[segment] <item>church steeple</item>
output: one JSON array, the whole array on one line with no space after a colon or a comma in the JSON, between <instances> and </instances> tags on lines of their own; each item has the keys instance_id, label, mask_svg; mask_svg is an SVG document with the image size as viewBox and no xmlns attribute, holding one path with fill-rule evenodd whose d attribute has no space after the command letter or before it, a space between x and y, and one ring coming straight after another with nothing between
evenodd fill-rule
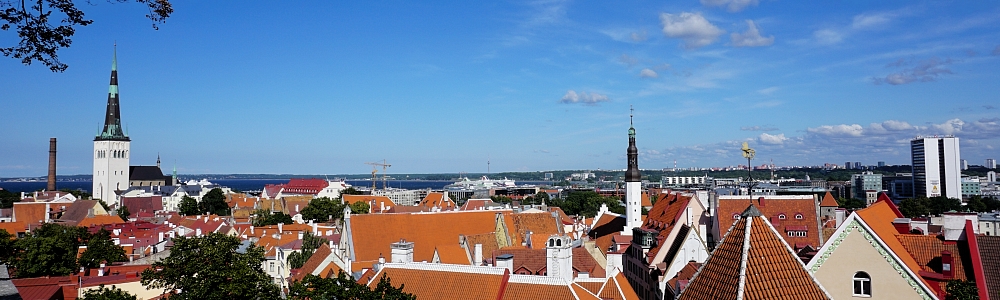
<instances>
[{"instance_id":1,"label":"church steeple","mask_svg":"<svg viewBox=\"0 0 1000 300\"><path fill-rule=\"evenodd\" d=\"M629 145L627 150L628 164L626 175L626 182L641 182L641 175L637 163L638 150L637 150L635 138L635 130L632 124L632 115L635 110L630 107L630 127L628 132L629 136Z\"/></svg>"},{"instance_id":2,"label":"church steeple","mask_svg":"<svg viewBox=\"0 0 1000 300\"><path fill-rule=\"evenodd\" d=\"M95 141L100 141L104 140L113 141L128 141L130 140L124 131L121 125L120 112L120 107L118 88L117 68L116 47L115 47L111 71L111 76L109 88L109 92L104 125L101 133L95 137Z\"/></svg>"}]
</instances>

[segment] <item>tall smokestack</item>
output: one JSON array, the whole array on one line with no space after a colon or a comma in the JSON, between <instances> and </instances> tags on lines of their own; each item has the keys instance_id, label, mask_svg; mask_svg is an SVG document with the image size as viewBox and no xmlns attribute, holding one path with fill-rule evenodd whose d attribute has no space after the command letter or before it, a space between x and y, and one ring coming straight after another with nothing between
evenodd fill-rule
<instances>
[{"instance_id":1,"label":"tall smokestack","mask_svg":"<svg viewBox=\"0 0 1000 300\"><path fill-rule=\"evenodd\" d=\"M50 138L49 161L48 169L47 188L45 188L49 191L56 191L56 164L57 142L57 138Z\"/></svg>"}]
</instances>

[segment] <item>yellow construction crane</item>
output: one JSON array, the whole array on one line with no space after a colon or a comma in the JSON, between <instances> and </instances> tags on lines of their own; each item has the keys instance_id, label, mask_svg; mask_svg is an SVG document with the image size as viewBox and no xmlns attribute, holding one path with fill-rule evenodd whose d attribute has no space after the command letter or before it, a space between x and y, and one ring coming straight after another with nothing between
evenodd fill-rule
<instances>
[{"instance_id":1,"label":"yellow construction crane","mask_svg":"<svg viewBox=\"0 0 1000 300\"><path fill-rule=\"evenodd\" d=\"M365 164L373 166L372 177L372 191L375 191L377 179L376 175L377 171L377 166L381 166L383 169L382 174L383 172L383 190L387 189L387 176L386 172L388 167L392 166L384 159L382 163L374 162L366 162Z\"/></svg>"}]
</instances>

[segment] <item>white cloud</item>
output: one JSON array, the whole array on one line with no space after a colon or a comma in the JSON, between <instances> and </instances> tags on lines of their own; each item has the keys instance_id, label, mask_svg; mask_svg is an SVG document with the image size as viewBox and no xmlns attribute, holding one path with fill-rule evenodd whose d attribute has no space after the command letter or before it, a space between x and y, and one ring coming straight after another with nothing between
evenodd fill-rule
<instances>
[{"instance_id":1,"label":"white cloud","mask_svg":"<svg viewBox=\"0 0 1000 300\"><path fill-rule=\"evenodd\" d=\"M559 103L570 104L580 103L586 105L595 105L601 102L607 102L611 100L606 95L595 93L590 93L582 92L578 93L573 90L569 90L561 99Z\"/></svg>"},{"instance_id":2,"label":"white cloud","mask_svg":"<svg viewBox=\"0 0 1000 300\"><path fill-rule=\"evenodd\" d=\"M745 33L731 33L731 42L734 47L756 47L773 45L774 40L774 36L765 37L761 36L758 28L752 20L746 20L749 28Z\"/></svg>"},{"instance_id":3,"label":"white cloud","mask_svg":"<svg viewBox=\"0 0 1000 300\"><path fill-rule=\"evenodd\" d=\"M916 82L928 82L936 80L940 75L947 74L952 74L951 70L945 67L955 61L949 59L941 60L936 57L920 62L915 68L905 69L899 72L890 74L883 77L879 77L873 78L873 83L878 84L886 83L892 85L898 85Z\"/></svg>"},{"instance_id":4,"label":"white cloud","mask_svg":"<svg viewBox=\"0 0 1000 300\"><path fill-rule=\"evenodd\" d=\"M853 29L866 29L880 26L888 23L891 19L892 14L884 13L879 14L860 14L855 16L851 25Z\"/></svg>"},{"instance_id":5,"label":"white cloud","mask_svg":"<svg viewBox=\"0 0 1000 300\"><path fill-rule=\"evenodd\" d=\"M840 125L826 125L820 126L816 128L807 128L807 132L810 133L828 136L851 136L858 137L862 135L863 129L861 125L856 124L848 125L842 124Z\"/></svg>"},{"instance_id":6,"label":"white cloud","mask_svg":"<svg viewBox=\"0 0 1000 300\"><path fill-rule=\"evenodd\" d=\"M757 0L700 0L701 4L706 6L710 6L721 7L725 6L729 12L738 12L744 9L749 6L756 6L759 1Z\"/></svg>"},{"instance_id":7,"label":"white cloud","mask_svg":"<svg viewBox=\"0 0 1000 300\"><path fill-rule=\"evenodd\" d=\"M638 63L638 59L637 59L626 54L622 54L619 58L618 61L630 67L633 66Z\"/></svg>"},{"instance_id":8,"label":"white cloud","mask_svg":"<svg viewBox=\"0 0 1000 300\"><path fill-rule=\"evenodd\" d=\"M726 32L712 24L699 13L683 12L679 14L674 14L662 13L660 17L663 27L663 33L667 36L673 38L678 38L684 40L684 48L689 49L699 48L713 43L717 38Z\"/></svg>"},{"instance_id":9,"label":"white cloud","mask_svg":"<svg viewBox=\"0 0 1000 300\"><path fill-rule=\"evenodd\" d=\"M740 128L743 131L775 131L779 130L779 129L770 125L758 126L760 125L757 125L753 126L744 126Z\"/></svg>"},{"instance_id":10,"label":"white cloud","mask_svg":"<svg viewBox=\"0 0 1000 300\"><path fill-rule=\"evenodd\" d=\"M659 76L658 75L654 70L646 68L641 70L639 76L643 78L656 78Z\"/></svg>"},{"instance_id":11,"label":"white cloud","mask_svg":"<svg viewBox=\"0 0 1000 300\"><path fill-rule=\"evenodd\" d=\"M821 29L823 30L818 30L814 32L814 36L817 42L821 44L829 45L838 43L843 40L843 34L838 32L831 29Z\"/></svg>"},{"instance_id":12,"label":"white cloud","mask_svg":"<svg viewBox=\"0 0 1000 300\"><path fill-rule=\"evenodd\" d=\"M758 139L761 143L765 144L774 145L779 145L784 143L787 139L783 133L781 134L773 135L766 133L761 133Z\"/></svg>"},{"instance_id":13,"label":"white cloud","mask_svg":"<svg viewBox=\"0 0 1000 300\"><path fill-rule=\"evenodd\" d=\"M630 43L634 43L641 42L647 40L647 34L646 30L638 30L627 28L617 28L611 29L600 30L600 32L606 35L616 41Z\"/></svg>"},{"instance_id":14,"label":"white cloud","mask_svg":"<svg viewBox=\"0 0 1000 300\"><path fill-rule=\"evenodd\" d=\"M762 89L761 89L756 92L762 95L771 95L775 92L779 90L779 88L777 87L770 87Z\"/></svg>"},{"instance_id":15,"label":"white cloud","mask_svg":"<svg viewBox=\"0 0 1000 300\"><path fill-rule=\"evenodd\" d=\"M646 40L647 36L646 31L641 31L643 32L631 32L629 36L632 41L637 42L641 42Z\"/></svg>"}]
</instances>

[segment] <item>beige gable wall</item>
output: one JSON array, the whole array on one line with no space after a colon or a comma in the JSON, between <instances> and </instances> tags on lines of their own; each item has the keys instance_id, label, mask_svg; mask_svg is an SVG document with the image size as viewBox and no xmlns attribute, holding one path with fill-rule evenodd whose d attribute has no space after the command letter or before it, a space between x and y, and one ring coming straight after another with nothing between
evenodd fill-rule
<instances>
[{"instance_id":1,"label":"beige gable wall","mask_svg":"<svg viewBox=\"0 0 1000 300\"><path fill-rule=\"evenodd\" d=\"M845 231L851 231L814 274L815 277L831 296L836 299L921 299L920 295L908 284L904 276L899 274L865 237L860 231L863 230L860 226L854 229L845 227ZM859 271L867 272L871 276L872 288L872 298L853 297L853 275Z\"/></svg>"}]
</instances>

